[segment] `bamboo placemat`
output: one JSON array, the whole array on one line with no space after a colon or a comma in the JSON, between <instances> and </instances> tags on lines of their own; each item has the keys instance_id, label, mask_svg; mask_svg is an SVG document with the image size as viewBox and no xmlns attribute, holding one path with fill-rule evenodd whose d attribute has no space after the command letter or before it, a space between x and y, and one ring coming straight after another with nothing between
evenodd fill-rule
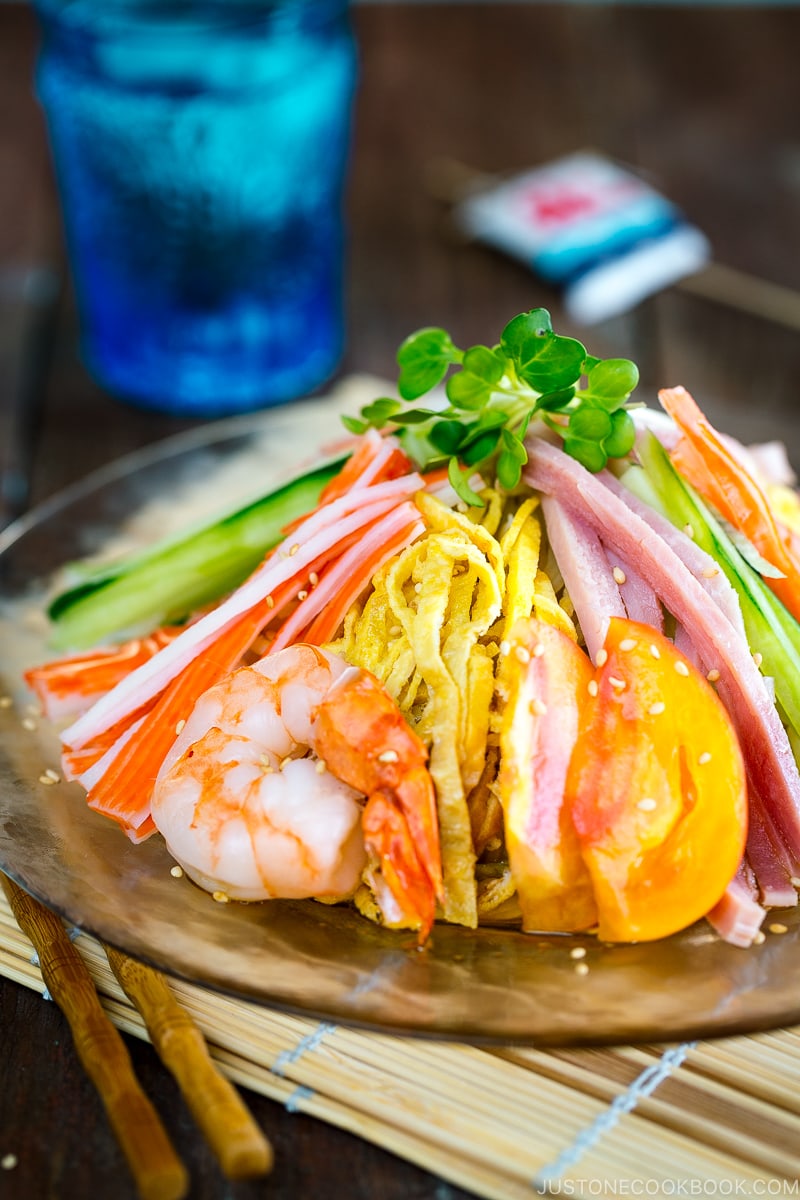
<instances>
[{"instance_id":1,"label":"bamboo placemat","mask_svg":"<svg viewBox=\"0 0 800 1200\"><path fill-rule=\"evenodd\" d=\"M491 1200L521 1200L545 1190L572 1196L774 1196L800 1193L800 1029L710 1043L549 1052L513 1047L491 1048L374 1034L282 1014L173 980L173 992L202 1028L219 1067L236 1083L354 1133ZM125 1032L146 1038L142 1021L123 995L97 942L82 934L76 940L112 1021ZM45 991L29 942L18 928L0 892L0 973L26 986Z\"/></svg>"}]
</instances>

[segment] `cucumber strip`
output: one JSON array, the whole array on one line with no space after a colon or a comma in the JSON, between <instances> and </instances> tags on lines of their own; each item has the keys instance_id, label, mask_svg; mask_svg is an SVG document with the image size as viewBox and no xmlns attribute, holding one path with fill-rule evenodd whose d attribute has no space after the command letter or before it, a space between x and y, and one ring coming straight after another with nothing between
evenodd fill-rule
<instances>
[{"instance_id":1,"label":"cucumber strip","mask_svg":"<svg viewBox=\"0 0 800 1200\"><path fill-rule=\"evenodd\" d=\"M746 633L751 649L761 654L761 670L774 680L776 698L789 724L800 735L800 626L742 556L708 507L676 470L663 447L652 434L639 443L638 449L643 471L643 479L635 467L626 473L622 482L643 500L652 505L655 494L661 513L679 529L691 524L695 543L712 556L738 594Z\"/></svg>"},{"instance_id":2,"label":"cucumber strip","mask_svg":"<svg viewBox=\"0 0 800 1200\"><path fill-rule=\"evenodd\" d=\"M173 537L80 579L76 584L54 597L47 611L53 626L51 645L58 650L80 650L107 641L147 632L160 625L179 622L238 586L282 538L285 525L313 510L325 485L340 470L347 456L341 456L285 483L271 493L226 516L181 537Z\"/></svg>"}]
</instances>

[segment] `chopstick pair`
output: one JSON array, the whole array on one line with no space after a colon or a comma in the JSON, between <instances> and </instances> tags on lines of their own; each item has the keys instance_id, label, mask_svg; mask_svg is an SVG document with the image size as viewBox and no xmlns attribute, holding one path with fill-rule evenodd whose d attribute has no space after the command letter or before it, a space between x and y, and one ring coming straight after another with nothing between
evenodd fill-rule
<instances>
[{"instance_id":1,"label":"chopstick pair","mask_svg":"<svg viewBox=\"0 0 800 1200\"><path fill-rule=\"evenodd\" d=\"M68 936L60 919L6 876L0 875L0 881L16 920L36 950L45 986L68 1020L80 1061L100 1094L111 1125L126 1158L142 1200L180 1200L188 1193L189 1174L173 1147L157 1113L138 1082L122 1037L105 1012L85 963ZM112 971L144 1021L155 1049L176 1080L189 1108L216 1156L224 1173L233 1180L268 1174L273 1162L272 1149L236 1090L212 1063L203 1035L190 1016L178 1005L163 975L109 947L104 947Z\"/></svg>"}]
</instances>

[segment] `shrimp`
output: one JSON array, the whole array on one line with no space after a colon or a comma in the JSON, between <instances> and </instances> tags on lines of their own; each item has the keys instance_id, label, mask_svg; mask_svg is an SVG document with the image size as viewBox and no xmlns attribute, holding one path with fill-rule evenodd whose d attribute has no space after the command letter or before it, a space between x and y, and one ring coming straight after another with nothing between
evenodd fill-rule
<instances>
[{"instance_id":1,"label":"shrimp","mask_svg":"<svg viewBox=\"0 0 800 1200\"><path fill-rule=\"evenodd\" d=\"M435 800L432 782L425 766L427 752L376 678L317 647L298 643L235 671L201 695L156 776L151 814L173 857L199 886L237 900L313 897L340 901L353 895L366 869L388 923L404 923L428 934L442 887Z\"/></svg>"}]
</instances>

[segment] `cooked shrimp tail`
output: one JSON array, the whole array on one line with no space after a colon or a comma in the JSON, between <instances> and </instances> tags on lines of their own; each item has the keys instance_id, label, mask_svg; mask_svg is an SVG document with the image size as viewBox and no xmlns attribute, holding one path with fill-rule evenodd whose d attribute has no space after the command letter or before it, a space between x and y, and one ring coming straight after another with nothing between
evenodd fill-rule
<instances>
[{"instance_id":1,"label":"cooked shrimp tail","mask_svg":"<svg viewBox=\"0 0 800 1200\"><path fill-rule=\"evenodd\" d=\"M426 766L427 750L380 683L368 671L360 670L344 674L317 707L314 723L316 750L334 775L368 797L362 820L366 849L378 865L377 896L381 908L387 908L384 884L399 913L383 912L388 923L403 923L418 928L423 941L433 923L436 899L443 900L443 884L438 821L433 783Z\"/></svg>"}]
</instances>

